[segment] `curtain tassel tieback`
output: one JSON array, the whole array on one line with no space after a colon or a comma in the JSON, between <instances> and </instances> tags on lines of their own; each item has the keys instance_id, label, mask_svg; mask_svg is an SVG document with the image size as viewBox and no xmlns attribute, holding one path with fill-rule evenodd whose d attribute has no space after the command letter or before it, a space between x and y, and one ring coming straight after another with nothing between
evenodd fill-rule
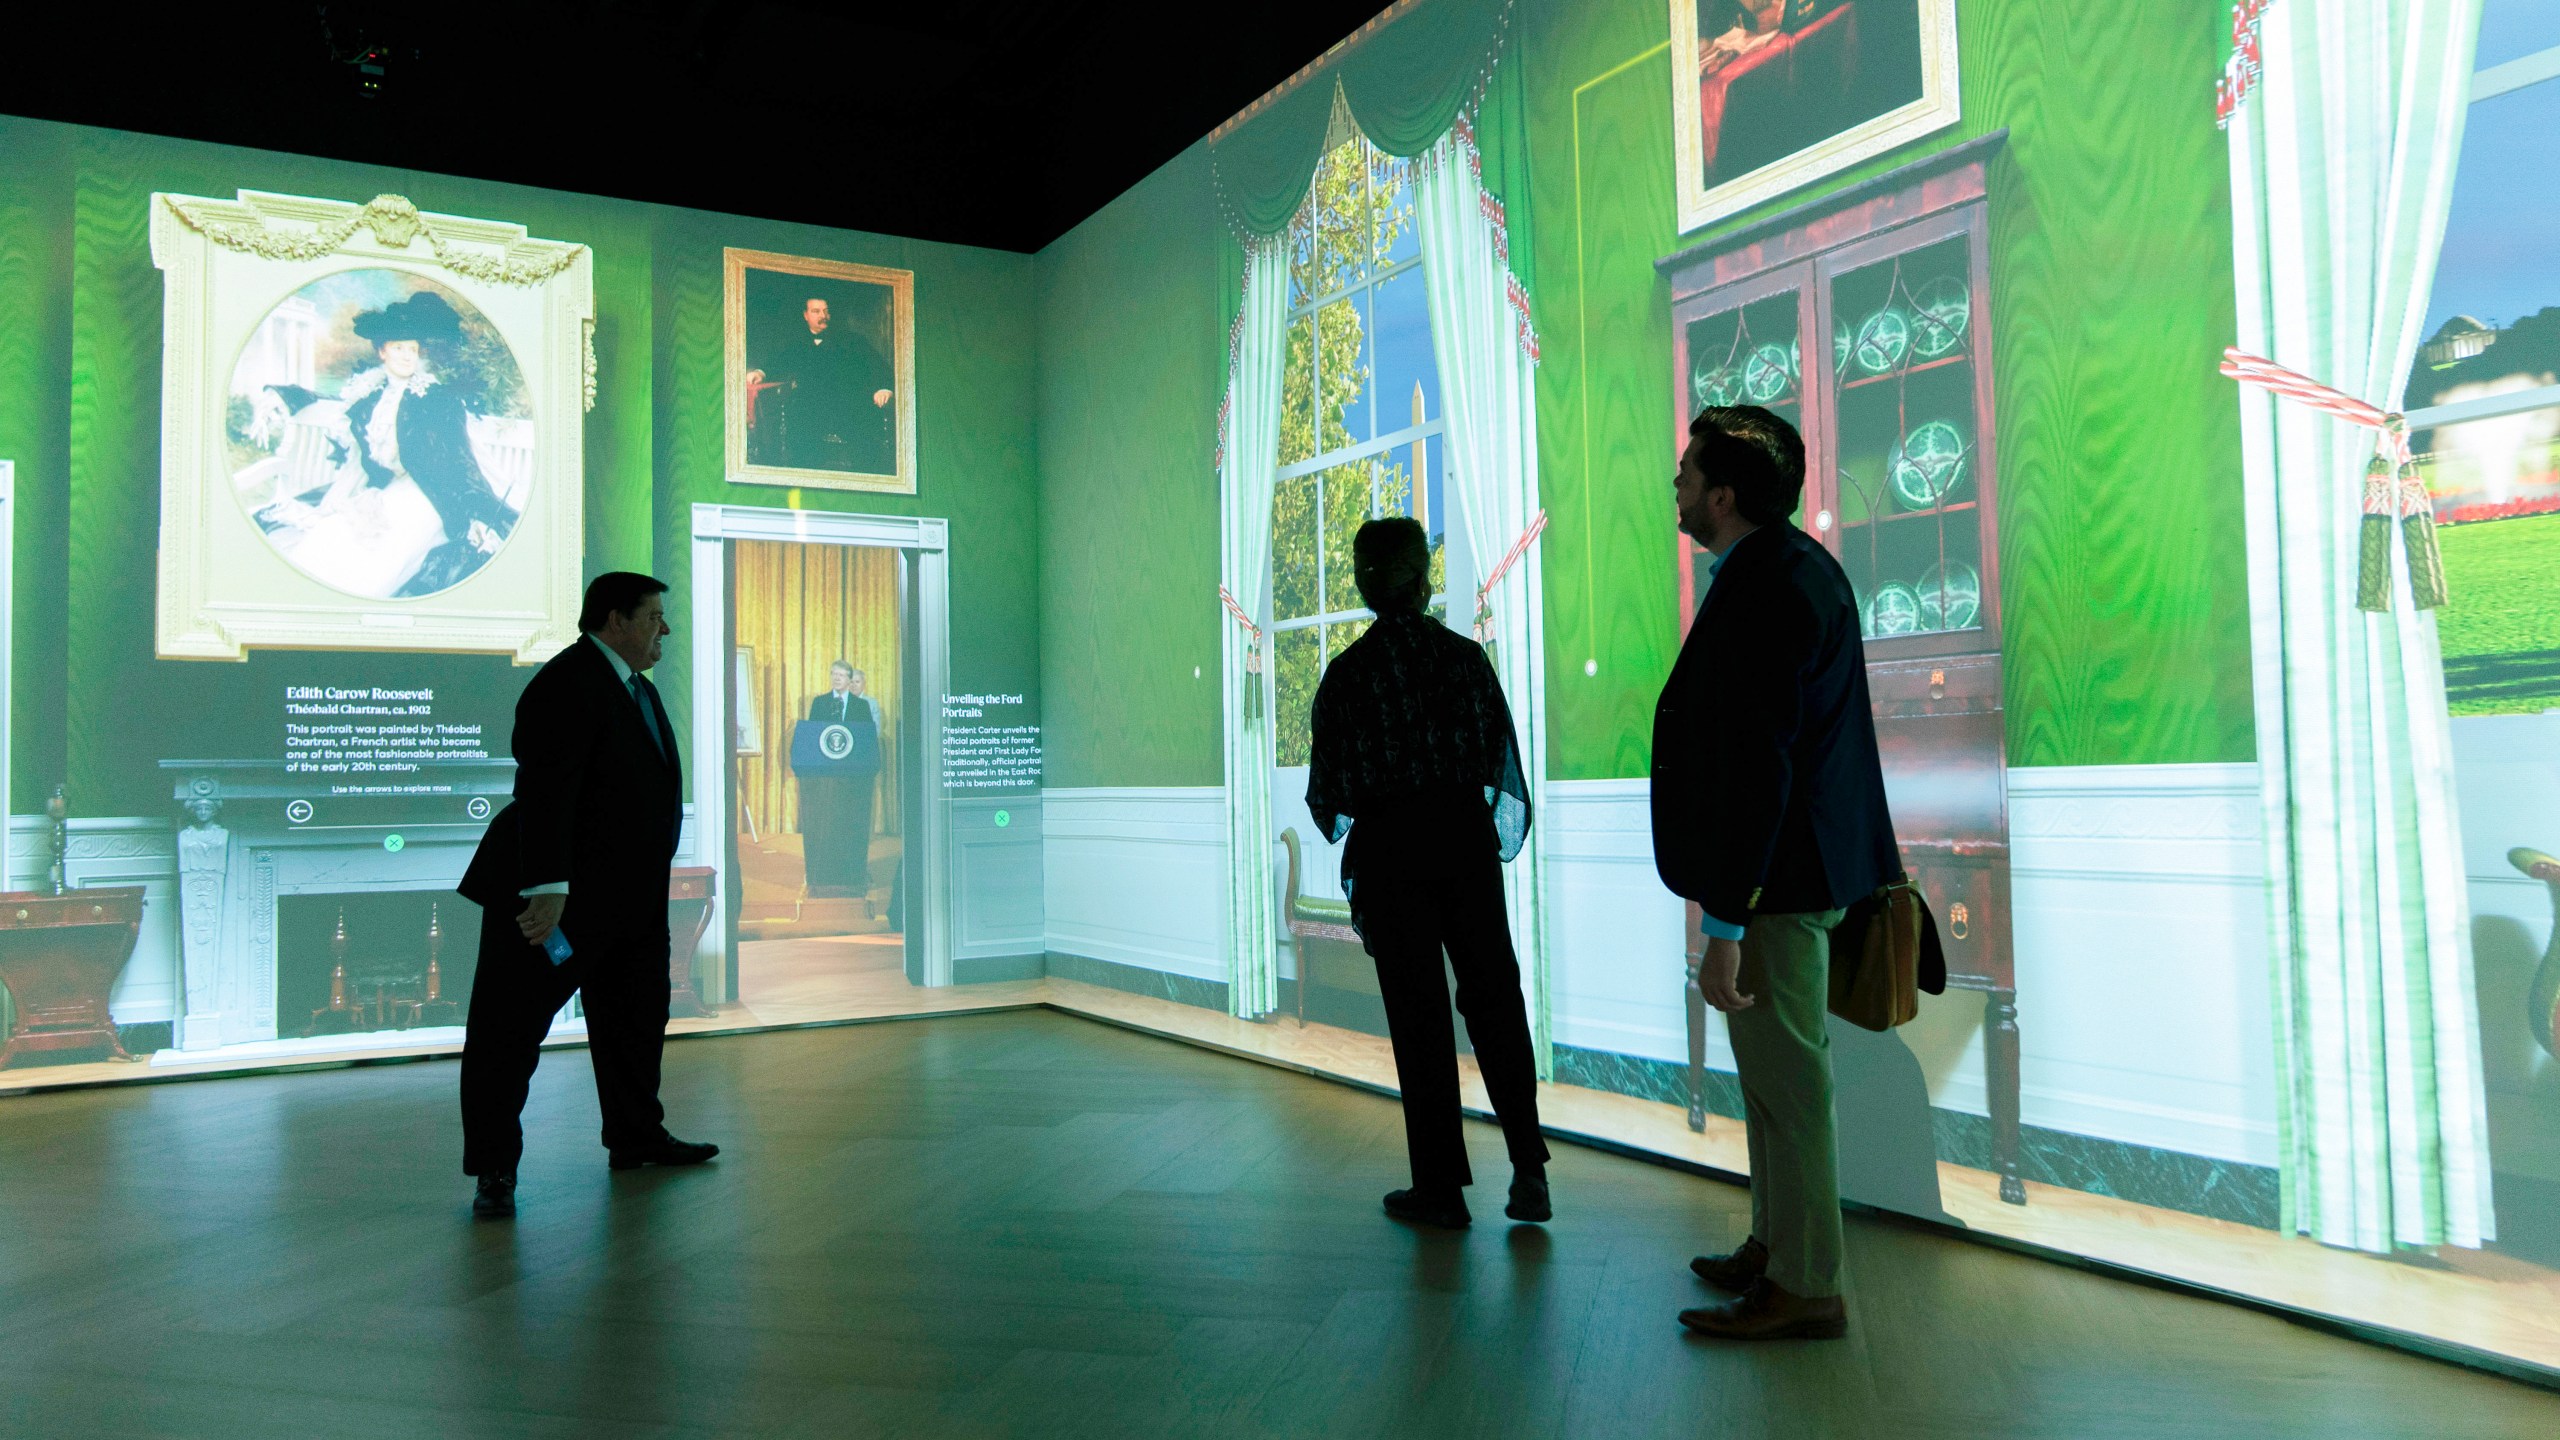
<instances>
[{"instance_id":1,"label":"curtain tassel tieback","mask_svg":"<svg viewBox=\"0 0 2560 1440\"><path fill-rule=\"evenodd\" d=\"M1246 633L1245 672L1251 678L1246 687L1246 716L1249 722L1261 717L1262 689L1259 680L1262 670L1262 644L1264 632L1228 588L1221 585L1218 592L1223 607Z\"/></svg>"},{"instance_id":2,"label":"curtain tassel tieback","mask_svg":"<svg viewBox=\"0 0 2560 1440\"><path fill-rule=\"evenodd\" d=\"M2219 371L2225 376L2306 405L2322 413L2376 432L2375 453L2366 464L2359 535L2358 609L2385 614L2392 608L2390 543L2396 515L2409 577L2412 609L2423 611L2446 605L2450 597L2429 498L2423 479L2416 473L2407 443L2404 415L2383 410L2266 359L2228 347Z\"/></svg>"},{"instance_id":3,"label":"curtain tassel tieback","mask_svg":"<svg viewBox=\"0 0 2560 1440\"><path fill-rule=\"evenodd\" d=\"M1500 561L1490 570L1476 593L1476 611L1473 623L1473 637L1487 650L1489 660L1494 658L1494 613L1491 602L1492 594L1546 528L1548 516L1541 508L1533 514L1527 526Z\"/></svg>"}]
</instances>

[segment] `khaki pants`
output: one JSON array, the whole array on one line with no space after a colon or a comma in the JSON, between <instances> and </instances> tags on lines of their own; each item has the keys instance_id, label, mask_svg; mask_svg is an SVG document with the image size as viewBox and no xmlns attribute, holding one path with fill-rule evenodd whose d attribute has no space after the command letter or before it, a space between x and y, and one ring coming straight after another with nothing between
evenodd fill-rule
<instances>
[{"instance_id":1,"label":"khaki pants","mask_svg":"<svg viewBox=\"0 0 2560 1440\"><path fill-rule=\"evenodd\" d=\"M1744 1099L1754 1232L1770 1251L1767 1275L1776 1285L1797 1296L1824 1297L1840 1294L1843 1241L1837 1177L1836 1126L1826 1018L1831 935L1844 911L1757 916L1751 920L1742 939L1738 988L1757 1003L1727 1019Z\"/></svg>"}]
</instances>

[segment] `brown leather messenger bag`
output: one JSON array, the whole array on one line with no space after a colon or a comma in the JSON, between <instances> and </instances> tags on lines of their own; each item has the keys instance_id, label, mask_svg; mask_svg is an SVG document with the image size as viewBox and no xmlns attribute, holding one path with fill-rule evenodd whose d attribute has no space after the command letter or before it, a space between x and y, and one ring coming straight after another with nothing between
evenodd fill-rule
<instances>
[{"instance_id":1,"label":"brown leather messenger bag","mask_svg":"<svg viewBox=\"0 0 2560 1440\"><path fill-rule=\"evenodd\" d=\"M1945 959L1935 920L1915 880L1905 877L1887 884L1851 907L1832 935L1828 1003L1829 1012L1864 1029L1883 1032L1916 1017L1918 993L1942 994L1946 984Z\"/></svg>"}]
</instances>

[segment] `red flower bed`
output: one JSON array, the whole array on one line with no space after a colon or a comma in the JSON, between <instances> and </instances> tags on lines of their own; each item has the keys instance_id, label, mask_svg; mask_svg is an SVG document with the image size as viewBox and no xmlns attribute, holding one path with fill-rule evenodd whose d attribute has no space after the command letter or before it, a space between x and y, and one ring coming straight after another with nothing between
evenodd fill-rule
<instances>
[{"instance_id":1,"label":"red flower bed","mask_svg":"<svg viewBox=\"0 0 2560 1440\"><path fill-rule=\"evenodd\" d=\"M2560 512L2560 495L2498 503L2482 503L2458 506L2437 513L2436 524L2447 526Z\"/></svg>"}]
</instances>

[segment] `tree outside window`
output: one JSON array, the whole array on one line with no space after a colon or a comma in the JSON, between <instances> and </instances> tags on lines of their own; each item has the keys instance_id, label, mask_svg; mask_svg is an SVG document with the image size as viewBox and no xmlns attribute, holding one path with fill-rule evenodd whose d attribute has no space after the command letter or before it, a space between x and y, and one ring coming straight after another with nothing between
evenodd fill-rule
<instances>
[{"instance_id":1,"label":"tree outside window","mask_svg":"<svg viewBox=\"0 0 2560 1440\"><path fill-rule=\"evenodd\" d=\"M1290 232L1290 298L1272 540L1273 650L1277 764L1305 766L1310 750L1309 713L1322 669L1365 630L1373 616L1361 605L1352 576L1352 539L1361 524L1371 518L1409 514L1423 523L1431 539L1433 612L1446 614L1443 423L1420 260L1410 162L1382 155L1355 132L1327 151Z\"/></svg>"}]
</instances>

